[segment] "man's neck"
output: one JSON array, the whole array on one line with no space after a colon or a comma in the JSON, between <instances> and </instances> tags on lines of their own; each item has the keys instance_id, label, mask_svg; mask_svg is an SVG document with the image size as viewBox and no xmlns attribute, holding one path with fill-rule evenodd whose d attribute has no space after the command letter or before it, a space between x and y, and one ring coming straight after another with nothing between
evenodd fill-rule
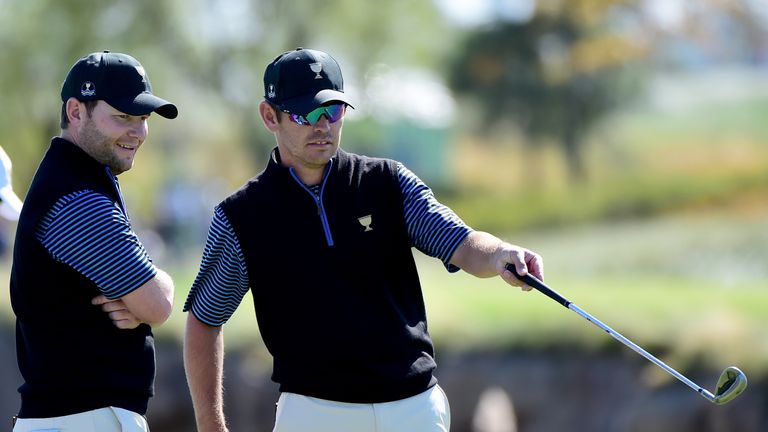
<instances>
[{"instance_id":1,"label":"man's neck","mask_svg":"<svg viewBox=\"0 0 768 432\"><path fill-rule=\"evenodd\" d=\"M59 135L59 137L68 141L76 145L76 141L68 129L62 129Z\"/></svg>"},{"instance_id":2,"label":"man's neck","mask_svg":"<svg viewBox=\"0 0 768 432\"><path fill-rule=\"evenodd\" d=\"M328 163L320 167L309 167L294 163L290 163L282 159L278 148L275 150L274 156L277 163L287 168L292 168L301 181L308 186L316 185L321 183Z\"/></svg>"},{"instance_id":3,"label":"man's neck","mask_svg":"<svg viewBox=\"0 0 768 432\"><path fill-rule=\"evenodd\" d=\"M305 185L310 186L316 185L321 183L323 178L325 167L318 169L309 169L304 167L294 166L292 167L299 178Z\"/></svg>"}]
</instances>

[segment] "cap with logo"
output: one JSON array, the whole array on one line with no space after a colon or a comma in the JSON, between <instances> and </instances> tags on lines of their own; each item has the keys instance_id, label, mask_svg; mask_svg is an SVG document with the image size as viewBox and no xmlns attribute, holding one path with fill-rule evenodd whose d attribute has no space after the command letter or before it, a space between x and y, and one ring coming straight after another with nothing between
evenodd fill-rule
<instances>
[{"instance_id":1,"label":"cap with logo","mask_svg":"<svg viewBox=\"0 0 768 432\"><path fill-rule=\"evenodd\" d=\"M342 73L339 65L334 58L323 51L300 48L286 52L275 58L267 67L264 75L265 99L276 105L281 109L295 114L304 115L322 105L332 102L342 102L351 106L349 97L344 93Z\"/></svg>"},{"instance_id":2,"label":"cap with logo","mask_svg":"<svg viewBox=\"0 0 768 432\"><path fill-rule=\"evenodd\" d=\"M131 56L126 54L104 51L90 54L79 59L71 68L63 84L61 91L62 102L66 102L71 96L81 101L103 100L113 107L126 114L140 116L153 112L170 119L177 117L178 111L175 105L153 94L151 85L145 70L139 62Z\"/></svg>"},{"instance_id":3,"label":"cap with logo","mask_svg":"<svg viewBox=\"0 0 768 432\"><path fill-rule=\"evenodd\" d=\"M22 202L14 192L11 183L11 172L12 164L11 160L4 150L0 146L0 216L10 220L18 220L22 207Z\"/></svg>"}]
</instances>

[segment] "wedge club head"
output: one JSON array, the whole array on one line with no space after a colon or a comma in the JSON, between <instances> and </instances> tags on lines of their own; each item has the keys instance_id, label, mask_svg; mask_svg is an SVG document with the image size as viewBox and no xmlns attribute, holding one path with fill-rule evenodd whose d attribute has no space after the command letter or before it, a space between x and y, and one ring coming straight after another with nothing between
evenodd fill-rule
<instances>
[{"instance_id":1,"label":"wedge club head","mask_svg":"<svg viewBox=\"0 0 768 432\"><path fill-rule=\"evenodd\" d=\"M747 377L741 370L734 366L730 366L723 371L717 383L716 390L712 401L717 404L724 404L732 400L742 393L747 388Z\"/></svg>"}]
</instances>

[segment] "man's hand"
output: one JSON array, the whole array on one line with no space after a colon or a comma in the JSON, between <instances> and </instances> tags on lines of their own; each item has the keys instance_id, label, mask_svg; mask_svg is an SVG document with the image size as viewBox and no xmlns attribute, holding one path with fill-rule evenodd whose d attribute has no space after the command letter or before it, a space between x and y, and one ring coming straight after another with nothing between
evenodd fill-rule
<instances>
[{"instance_id":1,"label":"man's hand","mask_svg":"<svg viewBox=\"0 0 768 432\"><path fill-rule=\"evenodd\" d=\"M132 313L130 311L121 299L110 300L103 295L100 295L92 299L92 304L96 305L100 305L102 310L109 316L115 326L121 329L134 329L143 323Z\"/></svg>"},{"instance_id":2,"label":"man's hand","mask_svg":"<svg viewBox=\"0 0 768 432\"><path fill-rule=\"evenodd\" d=\"M531 287L525 284L512 272L505 268L508 263L513 264L518 274L523 275L530 274L540 280L544 280L543 273L543 260L538 254L525 248L507 243L502 243L494 255L495 268L504 281L511 285L520 287L525 291L530 291Z\"/></svg>"},{"instance_id":3,"label":"man's hand","mask_svg":"<svg viewBox=\"0 0 768 432\"><path fill-rule=\"evenodd\" d=\"M513 286L521 287L524 291L528 291L532 288L527 286L510 271L506 269L506 264L512 264L520 275L530 274L543 281L543 261L540 255L528 249L508 243L488 233L477 231L473 231L456 250L451 259L451 264L455 265L468 273L478 277L488 277L499 276L507 283Z\"/></svg>"}]
</instances>

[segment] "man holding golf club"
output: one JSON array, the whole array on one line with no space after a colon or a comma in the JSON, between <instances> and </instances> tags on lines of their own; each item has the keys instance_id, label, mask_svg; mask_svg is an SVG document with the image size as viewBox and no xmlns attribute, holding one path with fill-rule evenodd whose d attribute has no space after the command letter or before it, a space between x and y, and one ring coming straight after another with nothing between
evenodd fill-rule
<instances>
[{"instance_id":1,"label":"man holding golf club","mask_svg":"<svg viewBox=\"0 0 768 432\"><path fill-rule=\"evenodd\" d=\"M82 57L71 68L62 86L61 135L54 137L34 177L22 208L17 230L10 287L12 304L16 317L17 360L24 382L20 388L21 406L13 431L139 432L149 430L144 416L153 388L155 365L152 326L162 324L171 313L174 286L168 274L155 267L131 226L116 176L132 167L135 155L147 137L147 119L154 112L169 119L178 116L176 106L152 94L151 85L142 65L129 55L104 51Z\"/></svg>"},{"instance_id":2,"label":"man holding golf club","mask_svg":"<svg viewBox=\"0 0 768 432\"><path fill-rule=\"evenodd\" d=\"M451 424L448 402L432 373L435 368L433 346L428 332L423 299L411 247L442 260L449 272L461 269L479 277L499 276L510 285L528 288L504 267L511 264L517 273L542 278L542 259L531 251L470 228L455 214L436 200L428 186L399 162L351 154L339 148L344 114L351 107L337 62L325 52L300 48L281 55L267 66L264 77L265 97L258 108L265 127L274 134L277 143L264 170L216 207L201 265L184 308L188 315L184 350L185 366L199 431L227 431L222 402L223 326L250 288L261 335L273 358L273 380L280 384L275 427L276 432L413 432L448 431Z\"/></svg>"}]
</instances>

